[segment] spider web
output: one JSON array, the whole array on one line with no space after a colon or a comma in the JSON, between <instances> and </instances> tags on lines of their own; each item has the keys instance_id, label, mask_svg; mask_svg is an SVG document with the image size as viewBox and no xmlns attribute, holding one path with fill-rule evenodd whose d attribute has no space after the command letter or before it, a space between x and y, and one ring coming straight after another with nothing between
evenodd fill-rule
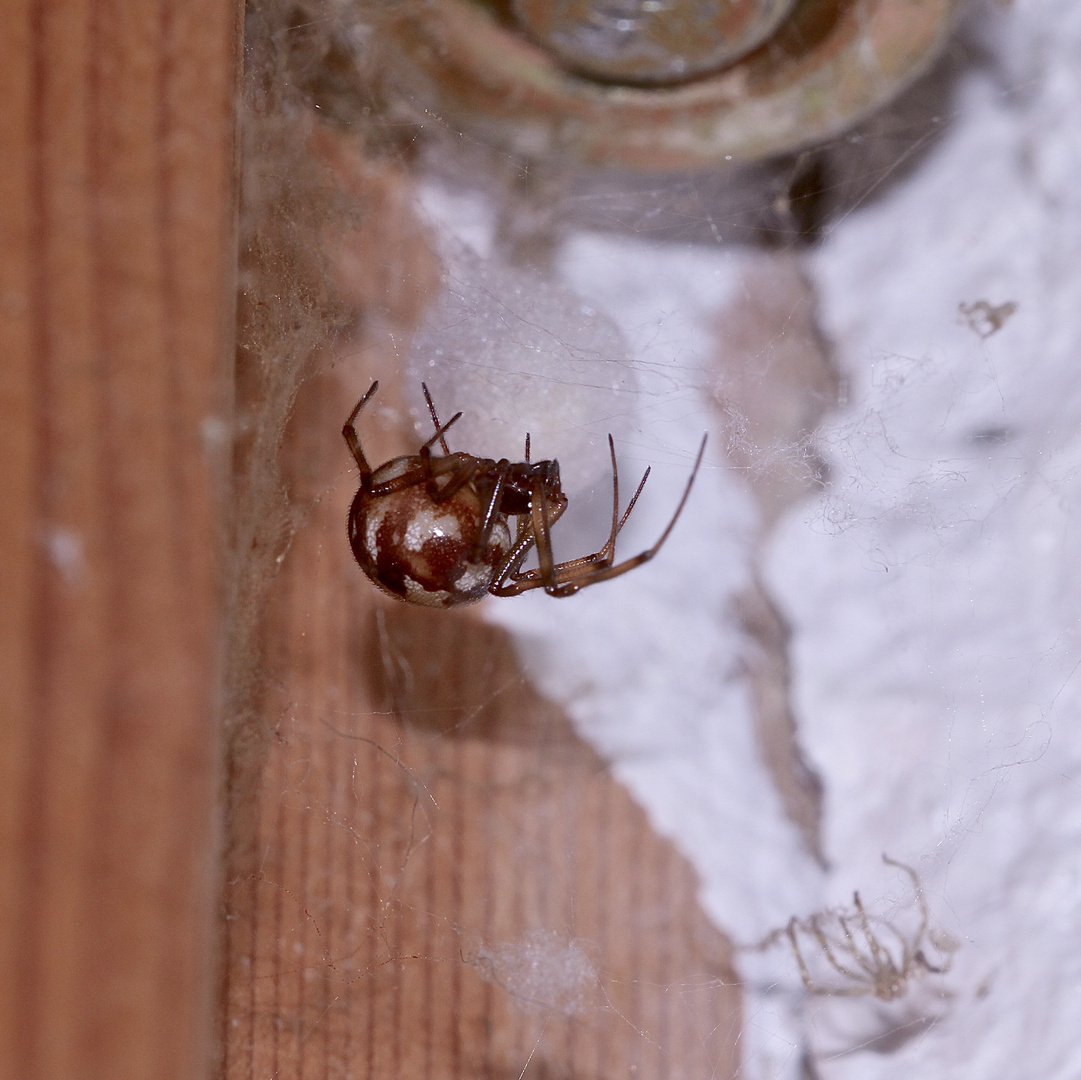
<instances>
[{"instance_id":1,"label":"spider web","mask_svg":"<svg viewBox=\"0 0 1081 1080\"><path fill-rule=\"evenodd\" d=\"M360 124L355 159L321 149L311 102L332 113L340 41L361 53L378 11L266 5L253 14L252 40L270 44L255 70L245 228L279 243L249 246L246 333L229 716L234 871L227 892L227 1022L250 1032L250 1057L225 1056L229 1075L309 1075L319 1045L329 1075L610 1075L792 1077L1076 1076L1072 1009L1081 963L1063 944L1078 936L1077 639L1078 300L1075 112L1081 17L1066 2L974 8L940 70L850 137L740 176L635 177L564 172L517 183L518 164L435 121L416 131ZM651 566L562 603L535 595L485 604L479 620L436 631L411 611L359 618L338 560L349 479L321 440L376 365L398 366L370 438L408 447L408 422L427 423L415 383L426 377L443 412L465 409L460 449L514 455L526 429L539 456L559 456L572 505L556 534L557 559L595 549L609 513L604 436L612 429L626 478L654 469L619 546L629 556L653 543L672 511L704 429L711 451L681 524ZM882 852L917 869L935 926L962 941L948 976L923 975L901 1000L806 994L783 926L849 905L856 888L878 923L910 936L911 895ZM615 934L596 896L600 879L610 893L629 892L665 962ZM380 215L441 255L348 256L349 235L367 253ZM409 1029L408 1002L461 1001L459 1025L426 1034ZM714 921L701 956L685 940L698 907ZM601 808L610 850L579 831ZM484 869L476 891L461 885L464 854ZM473 1059L468 1024L487 1025L487 1051ZM737 1014L725 934L744 984ZM530 864L558 868L549 882L531 882ZM455 668L431 658L463 652Z\"/></svg>"}]
</instances>

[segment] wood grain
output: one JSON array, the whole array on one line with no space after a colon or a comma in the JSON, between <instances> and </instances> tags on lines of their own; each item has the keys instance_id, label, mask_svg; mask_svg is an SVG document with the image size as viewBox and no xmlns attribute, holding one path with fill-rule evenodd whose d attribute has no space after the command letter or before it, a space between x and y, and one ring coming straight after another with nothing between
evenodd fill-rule
<instances>
[{"instance_id":1,"label":"wood grain","mask_svg":"<svg viewBox=\"0 0 1081 1080\"><path fill-rule=\"evenodd\" d=\"M0 352L3 356L0 494L3 617L0 621L0 689L3 713L0 788L0 1076L19 1078L197 1077L207 1071L215 891L216 718L232 288L233 244L233 105L238 9L224 0L98 0L21 3L6 4L0 50Z\"/></svg>"}]
</instances>

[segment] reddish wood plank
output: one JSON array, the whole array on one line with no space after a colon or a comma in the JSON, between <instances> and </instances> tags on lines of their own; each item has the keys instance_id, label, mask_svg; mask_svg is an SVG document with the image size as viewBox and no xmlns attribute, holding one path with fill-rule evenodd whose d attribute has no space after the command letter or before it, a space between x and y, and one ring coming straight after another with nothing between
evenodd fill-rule
<instances>
[{"instance_id":1,"label":"reddish wood plank","mask_svg":"<svg viewBox=\"0 0 1081 1080\"><path fill-rule=\"evenodd\" d=\"M235 5L217 0L176 3L59 0L7 8L0 50L5 106L0 157L4 229L0 242L4 408L2 522L4 637L0 639L4 708L0 961L9 973L0 1015L0 1075L15 1077L196 1077L207 1069L215 904L216 727L225 446L206 439L228 423L233 246L233 109L238 14Z\"/></svg>"}]
</instances>

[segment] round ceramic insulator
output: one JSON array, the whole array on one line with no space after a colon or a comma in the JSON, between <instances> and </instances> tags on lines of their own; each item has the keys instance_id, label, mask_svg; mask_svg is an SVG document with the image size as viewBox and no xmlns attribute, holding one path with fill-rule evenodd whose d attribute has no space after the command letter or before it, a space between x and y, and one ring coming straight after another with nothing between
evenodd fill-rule
<instances>
[{"instance_id":1,"label":"round ceramic insulator","mask_svg":"<svg viewBox=\"0 0 1081 1080\"><path fill-rule=\"evenodd\" d=\"M576 159L590 165L631 167L653 171L689 169L760 160L833 138L891 100L930 66L943 47L964 0L797 0L762 44L720 68L677 81L649 83L587 77L573 69L519 25L508 25L507 8L490 0L427 0L422 4L392 5L384 27L384 93L421 124L437 121L532 160Z\"/></svg>"}]
</instances>

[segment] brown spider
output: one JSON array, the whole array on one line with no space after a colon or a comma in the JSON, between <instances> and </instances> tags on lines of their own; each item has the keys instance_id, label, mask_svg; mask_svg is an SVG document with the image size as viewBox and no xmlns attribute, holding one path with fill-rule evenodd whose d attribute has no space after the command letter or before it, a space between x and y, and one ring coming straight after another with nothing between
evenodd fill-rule
<instances>
[{"instance_id":1,"label":"brown spider","mask_svg":"<svg viewBox=\"0 0 1081 1080\"><path fill-rule=\"evenodd\" d=\"M372 470L364 454L353 422L378 388L377 380L359 401L343 427L343 435L360 470L360 486L350 509L348 529L352 550L359 565L379 590L399 599L432 607L448 607L476 602L486 595L511 596L540 587L554 597L570 596L581 589L622 574L650 560L663 546L685 505L704 453L706 438L702 440L693 469L675 513L655 545L635 557L613 565L616 538L631 513L649 475L648 468L622 517L618 513L618 476L612 435L608 435L613 471L613 507L611 532L605 545L593 554L557 564L553 558L550 531L567 508L568 498L561 490L558 461L529 462L529 438L527 434L524 462L496 461L449 450L444 434L462 416L460 412L441 426L427 386L421 384L436 431L415 455L399 456ZM534 547L540 565L522 572L521 565ZM432 454L432 447L438 440L443 455ZM515 518L515 535L511 539L509 517Z\"/></svg>"},{"instance_id":2,"label":"brown spider","mask_svg":"<svg viewBox=\"0 0 1081 1080\"><path fill-rule=\"evenodd\" d=\"M920 973L944 974L949 970L958 942L945 932L930 931L931 945L946 958L939 964L933 964L923 952L923 939L927 929L929 914L918 875L912 868L883 855L883 862L906 872L912 881L920 914L920 922L914 934L908 937L889 922L875 920L893 939L892 946L886 946L876 933L857 892L853 896L854 910L814 914L803 920L792 917L786 930L806 990L817 995L844 996L870 995L887 1003L906 994L909 981ZM822 986L812 978L799 944L798 933L813 937L830 967L850 982L840 986Z\"/></svg>"}]
</instances>

